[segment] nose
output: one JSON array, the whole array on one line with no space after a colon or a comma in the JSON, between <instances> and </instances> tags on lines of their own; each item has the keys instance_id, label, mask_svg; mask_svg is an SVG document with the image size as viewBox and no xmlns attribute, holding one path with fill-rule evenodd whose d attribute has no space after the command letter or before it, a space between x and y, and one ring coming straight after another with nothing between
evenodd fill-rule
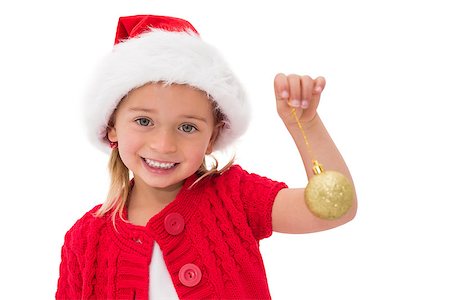
<instances>
[{"instance_id":1,"label":"nose","mask_svg":"<svg viewBox=\"0 0 450 300\"><path fill-rule=\"evenodd\" d=\"M176 152L177 149L176 140L175 134L173 133L169 130L164 129L160 129L155 132L153 132L152 136L150 139L150 147L154 150L160 153L172 153Z\"/></svg>"}]
</instances>

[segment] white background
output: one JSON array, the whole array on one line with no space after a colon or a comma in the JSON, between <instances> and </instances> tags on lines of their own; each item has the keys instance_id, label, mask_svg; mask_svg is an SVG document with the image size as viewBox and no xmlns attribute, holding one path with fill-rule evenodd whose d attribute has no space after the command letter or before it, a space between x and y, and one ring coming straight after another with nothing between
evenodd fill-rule
<instances>
[{"instance_id":1,"label":"white background","mask_svg":"<svg viewBox=\"0 0 450 300\"><path fill-rule=\"evenodd\" d=\"M324 75L328 82L318 111L350 167L357 187L359 211L355 220L337 229L306 235L275 235L261 243L273 299L450 299L448 284L450 278L449 163L448 153L450 54L449 37L450 17L444 1L327 1L323 0L307 1L181 1L157 0L33 1L3 1L0 5L0 67L1 85L0 132L1 204L0 227L0 299L50 299L54 297L64 234L81 215L104 198L108 185L107 156L91 146L85 137L79 107L89 76L100 57L112 48L118 16L137 14L161 14L186 18L198 29L204 40L219 48L244 84L252 102L254 114L250 129L237 148L237 161L248 170L286 182L291 186L305 186L306 178L294 146L275 111L273 92L273 77L277 72Z\"/></svg>"}]
</instances>

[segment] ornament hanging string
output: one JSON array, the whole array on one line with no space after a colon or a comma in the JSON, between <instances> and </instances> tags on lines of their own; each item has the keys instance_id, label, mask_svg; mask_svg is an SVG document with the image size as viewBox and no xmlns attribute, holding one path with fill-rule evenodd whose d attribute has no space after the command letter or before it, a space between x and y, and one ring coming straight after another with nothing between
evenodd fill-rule
<instances>
[{"instance_id":1,"label":"ornament hanging string","mask_svg":"<svg viewBox=\"0 0 450 300\"><path fill-rule=\"evenodd\" d=\"M313 152L310 144L303 127L301 123L297 114L296 108L292 108L291 113L297 124L300 130L302 135L308 151L312 160L313 166L313 171L315 175L319 174L324 171L323 170L323 166L316 160L316 157Z\"/></svg>"},{"instance_id":2,"label":"ornament hanging string","mask_svg":"<svg viewBox=\"0 0 450 300\"><path fill-rule=\"evenodd\" d=\"M307 149L313 160L314 162L314 156L310 145L304 130L302 125L301 124L296 111L296 108L292 108L292 109L291 113L297 123L298 126L301 132L304 139L305 143L307 147Z\"/></svg>"}]
</instances>

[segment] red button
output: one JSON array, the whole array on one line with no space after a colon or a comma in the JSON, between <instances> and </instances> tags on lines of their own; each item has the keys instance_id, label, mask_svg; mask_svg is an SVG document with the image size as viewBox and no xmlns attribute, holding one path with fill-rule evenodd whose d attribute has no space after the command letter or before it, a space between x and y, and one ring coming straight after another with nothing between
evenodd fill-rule
<instances>
[{"instance_id":1,"label":"red button","mask_svg":"<svg viewBox=\"0 0 450 300\"><path fill-rule=\"evenodd\" d=\"M200 269L197 265L189 263L185 265L180 269L179 273L179 277L180 281L183 285L188 287L192 287L198 284L200 281L202 277L202 273Z\"/></svg>"},{"instance_id":2,"label":"red button","mask_svg":"<svg viewBox=\"0 0 450 300\"><path fill-rule=\"evenodd\" d=\"M181 233L184 229L184 225L185 225L184 219L182 215L178 213L170 213L165 217L164 224L166 230L169 234L173 235L177 235Z\"/></svg>"}]
</instances>

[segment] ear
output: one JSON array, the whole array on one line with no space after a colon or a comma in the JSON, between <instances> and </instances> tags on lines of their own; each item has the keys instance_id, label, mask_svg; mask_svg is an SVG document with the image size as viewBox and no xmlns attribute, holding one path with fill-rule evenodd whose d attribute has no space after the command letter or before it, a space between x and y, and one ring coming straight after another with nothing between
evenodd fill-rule
<instances>
[{"instance_id":1,"label":"ear","mask_svg":"<svg viewBox=\"0 0 450 300\"><path fill-rule=\"evenodd\" d=\"M214 145L225 123L221 122L217 124L215 126L209 142L206 154L211 154L213 150Z\"/></svg>"},{"instance_id":2,"label":"ear","mask_svg":"<svg viewBox=\"0 0 450 300\"><path fill-rule=\"evenodd\" d=\"M117 134L115 127L109 127L107 133L107 137L110 142L116 142L118 141Z\"/></svg>"}]
</instances>

